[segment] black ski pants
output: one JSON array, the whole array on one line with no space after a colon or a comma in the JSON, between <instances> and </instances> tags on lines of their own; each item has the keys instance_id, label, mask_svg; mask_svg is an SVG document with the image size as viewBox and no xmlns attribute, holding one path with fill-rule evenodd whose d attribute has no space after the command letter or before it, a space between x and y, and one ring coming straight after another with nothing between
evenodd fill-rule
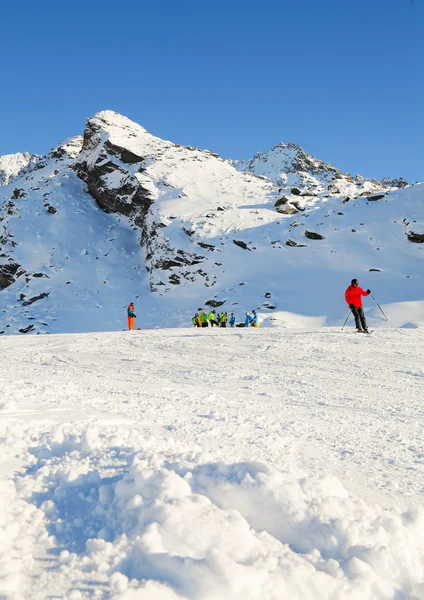
<instances>
[{"instance_id":1,"label":"black ski pants","mask_svg":"<svg viewBox=\"0 0 424 600\"><path fill-rule=\"evenodd\" d=\"M367 325L363 309L362 307L356 308L358 307L355 307L351 309L351 310L355 320L356 328L359 329L367 329Z\"/></svg>"}]
</instances>

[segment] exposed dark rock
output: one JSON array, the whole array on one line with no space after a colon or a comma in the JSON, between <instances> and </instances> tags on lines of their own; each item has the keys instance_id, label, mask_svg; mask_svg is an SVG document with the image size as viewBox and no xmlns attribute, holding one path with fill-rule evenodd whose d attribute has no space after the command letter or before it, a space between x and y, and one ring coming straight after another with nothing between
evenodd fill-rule
<instances>
[{"instance_id":1,"label":"exposed dark rock","mask_svg":"<svg viewBox=\"0 0 424 600\"><path fill-rule=\"evenodd\" d=\"M180 278L177 274L173 273L169 278L169 282L175 285L181 284L180 283Z\"/></svg>"},{"instance_id":2,"label":"exposed dark rock","mask_svg":"<svg viewBox=\"0 0 424 600\"><path fill-rule=\"evenodd\" d=\"M290 239L288 240L287 240L285 244L288 246L293 247L306 247L306 245L302 244L298 244L298 243Z\"/></svg>"},{"instance_id":3,"label":"exposed dark rock","mask_svg":"<svg viewBox=\"0 0 424 600\"><path fill-rule=\"evenodd\" d=\"M420 234L413 232L408 232L407 235L409 241L416 243L424 243L424 234Z\"/></svg>"},{"instance_id":4,"label":"exposed dark rock","mask_svg":"<svg viewBox=\"0 0 424 600\"><path fill-rule=\"evenodd\" d=\"M32 325L29 325L29 326L25 328L19 329L19 333L20 332L24 334L27 333L32 330L34 329L34 325L30 324Z\"/></svg>"},{"instance_id":5,"label":"exposed dark rock","mask_svg":"<svg viewBox=\"0 0 424 600\"><path fill-rule=\"evenodd\" d=\"M198 245L203 248L206 249L210 250L214 250L215 248L215 246L213 245L201 242L199 242Z\"/></svg>"},{"instance_id":6,"label":"exposed dark rock","mask_svg":"<svg viewBox=\"0 0 424 600\"><path fill-rule=\"evenodd\" d=\"M301 195L301 190L295 187L292 187L291 190L291 194L296 195Z\"/></svg>"},{"instance_id":7,"label":"exposed dark rock","mask_svg":"<svg viewBox=\"0 0 424 600\"><path fill-rule=\"evenodd\" d=\"M367 199L369 201L377 201L384 198L385 196L385 194L375 194L377 195L368 196Z\"/></svg>"},{"instance_id":8,"label":"exposed dark rock","mask_svg":"<svg viewBox=\"0 0 424 600\"><path fill-rule=\"evenodd\" d=\"M274 205L277 209L280 206L287 204L289 201L289 199L285 196L280 197L282 198L277 199Z\"/></svg>"},{"instance_id":9,"label":"exposed dark rock","mask_svg":"<svg viewBox=\"0 0 424 600\"><path fill-rule=\"evenodd\" d=\"M12 195L12 199L19 199L25 197L25 193L23 189L15 188Z\"/></svg>"},{"instance_id":10,"label":"exposed dark rock","mask_svg":"<svg viewBox=\"0 0 424 600\"><path fill-rule=\"evenodd\" d=\"M341 202L346 203L350 201L350 197L347 197Z\"/></svg>"},{"instance_id":11,"label":"exposed dark rock","mask_svg":"<svg viewBox=\"0 0 424 600\"><path fill-rule=\"evenodd\" d=\"M152 262L152 267L156 269L168 270L173 267L192 266L200 263L204 261L204 257L197 255L193 254L189 254L181 250L177 250L177 255L170 258L160 259Z\"/></svg>"},{"instance_id":12,"label":"exposed dark rock","mask_svg":"<svg viewBox=\"0 0 424 600\"><path fill-rule=\"evenodd\" d=\"M144 158L139 156L125 148L121 150L120 157L121 161L127 164L135 164L144 160Z\"/></svg>"},{"instance_id":13,"label":"exposed dark rock","mask_svg":"<svg viewBox=\"0 0 424 600\"><path fill-rule=\"evenodd\" d=\"M214 300L216 299L212 299L205 302L205 305L210 306L211 306L214 308L221 306L226 302L226 300L222 301Z\"/></svg>"},{"instance_id":14,"label":"exposed dark rock","mask_svg":"<svg viewBox=\"0 0 424 600\"><path fill-rule=\"evenodd\" d=\"M129 216L138 215L143 225L145 215L153 202L148 191L142 187L137 178L120 165L113 161L113 157L118 157L121 162L128 163L139 162L143 159L125 148L113 145L109 141L105 142L97 159L94 164L84 161L84 151L91 151L102 145L102 141L99 131L99 125L93 120L88 120L84 135L83 150L80 161L75 163L73 167L79 177L86 182L89 190L101 208L107 212L120 213ZM106 179L111 173L115 174L113 186Z\"/></svg>"},{"instance_id":15,"label":"exposed dark rock","mask_svg":"<svg viewBox=\"0 0 424 600\"><path fill-rule=\"evenodd\" d=\"M218 206L217 211L224 211L227 210L223 207L219 207Z\"/></svg>"},{"instance_id":16,"label":"exposed dark rock","mask_svg":"<svg viewBox=\"0 0 424 600\"><path fill-rule=\"evenodd\" d=\"M10 215L16 214L14 213L17 212L13 209L15 209L15 204L11 201L9 201L6 205L7 210L7 214Z\"/></svg>"},{"instance_id":17,"label":"exposed dark rock","mask_svg":"<svg viewBox=\"0 0 424 600\"><path fill-rule=\"evenodd\" d=\"M368 272L381 272L381 270L379 269L372 268L368 270L370 271Z\"/></svg>"},{"instance_id":18,"label":"exposed dark rock","mask_svg":"<svg viewBox=\"0 0 424 600\"><path fill-rule=\"evenodd\" d=\"M53 158L60 159L67 155L67 153L64 148L59 146L53 150L48 154L48 157Z\"/></svg>"},{"instance_id":19,"label":"exposed dark rock","mask_svg":"<svg viewBox=\"0 0 424 600\"><path fill-rule=\"evenodd\" d=\"M276 306L270 303L264 303L264 306L269 309L271 310L276 309Z\"/></svg>"},{"instance_id":20,"label":"exposed dark rock","mask_svg":"<svg viewBox=\"0 0 424 600\"><path fill-rule=\"evenodd\" d=\"M244 241L237 240L233 240L233 243L238 246L246 250L251 250Z\"/></svg>"},{"instance_id":21,"label":"exposed dark rock","mask_svg":"<svg viewBox=\"0 0 424 600\"><path fill-rule=\"evenodd\" d=\"M49 204L47 211L52 214L56 214L57 213L57 209L50 205Z\"/></svg>"},{"instance_id":22,"label":"exposed dark rock","mask_svg":"<svg viewBox=\"0 0 424 600\"><path fill-rule=\"evenodd\" d=\"M271 297L271 293L270 292L266 292L265 294L265 298L270 298Z\"/></svg>"},{"instance_id":23,"label":"exposed dark rock","mask_svg":"<svg viewBox=\"0 0 424 600\"><path fill-rule=\"evenodd\" d=\"M305 209L302 207L301 206L299 201L293 201L292 204L293 208L294 207L299 211L303 212Z\"/></svg>"},{"instance_id":24,"label":"exposed dark rock","mask_svg":"<svg viewBox=\"0 0 424 600\"><path fill-rule=\"evenodd\" d=\"M290 215L296 214L299 212L298 209L293 206L289 204L287 205L282 205L277 208L277 212L281 214Z\"/></svg>"},{"instance_id":25,"label":"exposed dark rock","mask_svg":"<svg viewBox=\"0 0 424 600\"><path fill-rule=\"evenodd\" d=\"M381 183L383 186L390 187L403 188L409 185L407 181L403 178L402 177L393 179L394 180L389 180L391 179L387 177L382 179Z\"/></svg>"},{"instance_id":26,"label":"exposed dark rock","mask_svg":"<svg viewBox=\"0 0 424 600\"><path fill-rule=\"evenodd\" d=\"M4 289L11 285L17 278L20 267L19 263L7 263L0 266L0 289Z\"/></svg>"},{"instance_id":27,"label":"exposed dark rock","mask_svg":"<svg viewBox=\"0 0 424 600\"><path fill-rule=\"evenodd\" d=\"M191 237L195 232L194 230L188 229L184 227L182 227L182 229L187 235Z\"/></svg>"},{"instance_id":28,"label":"exposed dark rock","mask_svg":"<svg viewBox=\"0 0 424 600\"><path fill-rule=\"evenodd\" d=\"M325 239L325 237L317 233L309 231L305 231L305 236L310 239L315 240L321 240Z\"/></svg>"},{"instance_id":29,"label":"exposed dark rock","mask_svg":"<svg viewBox=\"0 0 424 600\"><path fill-rule=\"evenodd\" d=\"M345 214L341 212L338 212L337 215L342 216Z\"/></svg>"},{"instance_id":30,"label":"exposed dark rock","mask_svg":"<svg viewBox=\"0 0 424 600\"><path fill-rule=\"evenodd\" d=\"M33 277L38 278L49 278L48 275L40 272L38 272L33 274Z\"/></svg>"},{"instance_id":31,"label":"exposed dark rock","mask_svg":"<svg viewBox=\"0 0 424 600\"><path fill-rule=\"evenodd\" d=\"M43 293L30 299L24 302L23 301L23 306L28 306L39 300L49 296L49 293Z\"/></svg>"}]
</instances>

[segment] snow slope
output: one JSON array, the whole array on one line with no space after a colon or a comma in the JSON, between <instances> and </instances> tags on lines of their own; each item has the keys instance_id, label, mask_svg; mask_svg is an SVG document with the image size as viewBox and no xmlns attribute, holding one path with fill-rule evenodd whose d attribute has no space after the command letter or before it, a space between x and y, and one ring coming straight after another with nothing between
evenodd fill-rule
<instances>
[{"instance_id":1,"label":"snow slope","mask_svg":"<svg viewBox=\"0 0 424 600\"><path fill-rule=\"evenodd\" d=\"M145 600L306 600L416 600L424 598L424 514L422 506L424 484L423 435L424 359L422 332L418 330L388 330L364 336L329 328L299 331L194 329L2 338L0 361L0 595L3 600L88 599Z\"/></svg>"},{"instance_id":2,"label":"snow slope","mask_svg":"<svg viewBox=\"0 0 424 600\"><path fill-rule=\"evenodd\" d=\"M353 179L303 153L316 182L305 181L303 171L297 171L299 189L281 188L268 179L240 171L213 153L164 141L148 133L143 127L111 111L104 111L89 119L83 136L66 141L27 167L11 184L0 189L1 216L0 257L0 331L7 333L27 332L32 333L118 330L125 327L125 308L130 300L136 301L137 325L143 328L187 326L195 310L217 303L243 321L245 312L257 308L263 326L302 327L342 324L347 314L343 293L353 276L372 293L390 319L389 326L420 327L424 321L423 244L410 241L407 234L424 234L424 186L420 184L402 189L383 188L376 182ZM284 153L293 152L285 170L306 168L297 145L277 145L272 163L274 173ZM387 326L373 299L365 300L367 312L372 327Z\"/></svg>"}]
</instances>

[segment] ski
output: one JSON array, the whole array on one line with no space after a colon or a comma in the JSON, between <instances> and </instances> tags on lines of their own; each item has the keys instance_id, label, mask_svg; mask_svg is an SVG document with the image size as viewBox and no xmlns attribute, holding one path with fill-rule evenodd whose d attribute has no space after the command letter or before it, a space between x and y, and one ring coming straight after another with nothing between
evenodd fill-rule
<instances>
[{"instance_id":1,"label":"ski","mask_svg":"<svg viewBox=\"0 0 424 600\"><path fill-rule=\"evenodd\" d=\"M369 335L369 334L373 333L374 330L368 330L367 332L363 331L359 331L355 330L354 332L353 330L353 333L358 334L365 334Z\"/></svg>"}]
</instances>

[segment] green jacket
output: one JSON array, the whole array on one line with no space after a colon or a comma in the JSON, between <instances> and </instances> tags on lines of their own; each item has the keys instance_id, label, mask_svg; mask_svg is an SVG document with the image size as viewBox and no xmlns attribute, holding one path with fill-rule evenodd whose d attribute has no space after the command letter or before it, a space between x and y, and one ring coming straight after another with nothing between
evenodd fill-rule
<instances>
[{"instance_id":1,"label":"green jacket","mask_svg":"<svg viewBox=\"0 0 424 600\"><path fill-rule=\"evenodd\" d=\"M203 311L200 315L200 320L202 323L207 321L207 316L205 312Z\"/></svg>"},{"instance_id":2,"label":"green jacket","mask_svg":"<svg viewBox=\"0 0 424 600\"><path fill-rule=\"evenodd\" d=\"M207 317L209 321L211 320L215 320L215 313L214 313L211 311L208 315L208 317Z\"/></svg>"}]
</instances>

